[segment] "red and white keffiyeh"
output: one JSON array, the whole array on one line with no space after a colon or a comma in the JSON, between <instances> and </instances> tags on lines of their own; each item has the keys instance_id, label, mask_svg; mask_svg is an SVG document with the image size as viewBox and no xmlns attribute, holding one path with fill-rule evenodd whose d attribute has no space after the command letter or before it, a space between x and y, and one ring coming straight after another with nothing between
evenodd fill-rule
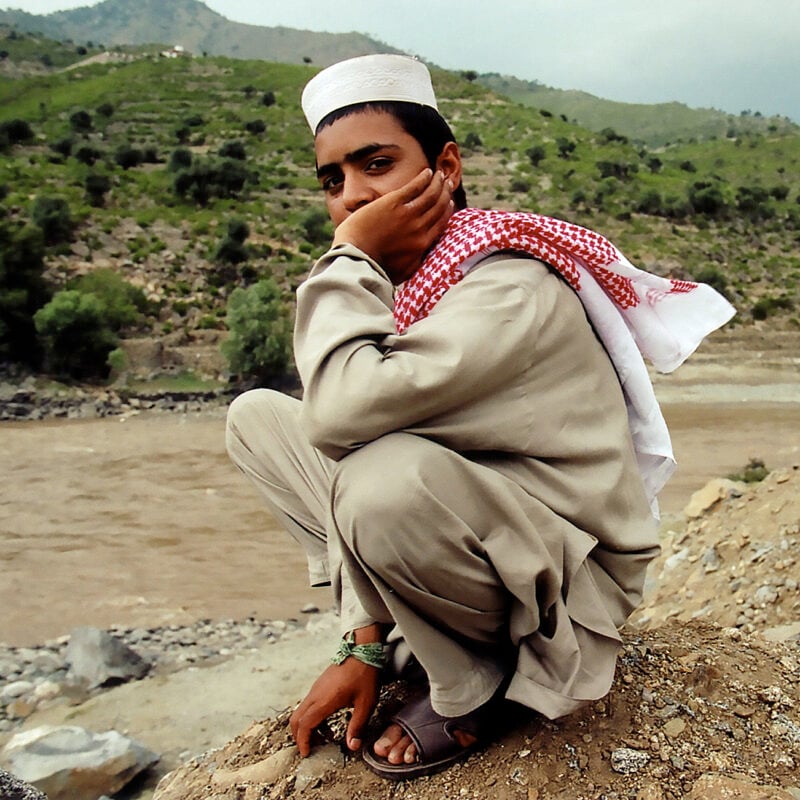
<instances>
[{"instance_id":1,"label":"red and white keffiyeh","mask_svg":"<svg viewBox=\"0 0 800 800\"><path fill-rule=\"evenodd\" d=\"M673 372L697 347L703 339L734 316L735 310L721 295L707 285L668 279L636 269L610 241L597 233L577 225L541 215L468 208L453 214L445 231L415 274L398 289L393 310L399 333L405 332L412 324L428 315L450 287L456 285L472 267L492 253L504 251L530 255L556 269L577 293L594 328L605 347L618 374L626 400L630 428L644 483L655 512L655 498L675 468L669 435L642 357L647 358L661 372Z\"/></svg>"}]
</instances>

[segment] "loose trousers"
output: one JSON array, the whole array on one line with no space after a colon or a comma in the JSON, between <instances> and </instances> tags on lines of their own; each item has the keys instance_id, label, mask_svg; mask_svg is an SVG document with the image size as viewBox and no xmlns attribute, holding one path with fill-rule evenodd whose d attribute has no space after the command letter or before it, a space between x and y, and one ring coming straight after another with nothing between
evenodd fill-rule
<instances>
[{"instance_id":1,"label":"loose trousers","mask_svg":"<svg viewBox=\"0 0 800 800\"><path fill-rule=\"evenodd\" d=\"M599 582L612 593L621 594L587 557L597 541L591 535L572 529L536 498L500 456L468 457L421 436L404 432L389 433L333 462L310 445L299 423L300 401L271 390L252 390L235 399L228 414L227 447L233 461L257 487L275 517L306 550L311 584L332 583L345 631L375 622L394 626L393 636L400 636L429 677L433 707L444 716L464 715L489 699L507 676L515 675L507 695L554 718L608 691L619 642L615 622L604 608ZM570 594L588 608L576 614Z\"/></svg>"}]
</instances>

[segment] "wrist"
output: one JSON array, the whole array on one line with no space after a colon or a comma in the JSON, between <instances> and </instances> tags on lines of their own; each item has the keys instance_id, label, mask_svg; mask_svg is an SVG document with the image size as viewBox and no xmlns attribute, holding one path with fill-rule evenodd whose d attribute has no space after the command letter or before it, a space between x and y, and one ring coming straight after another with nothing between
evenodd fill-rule
<instances>
[{"instance_id":1,"label":"wrist","mask_svg":"<svg viewBox=\"0 0 800 800\"><path fill-rule=\"evenodd\" d=\"M389 661L388 647L379 640L367 641L361 644L357 644L354 632L351 632L343 638L335 655L331 660L333 664L340 665L351 657L366 665L381 670Z\"/></svg>"}]
</instances>

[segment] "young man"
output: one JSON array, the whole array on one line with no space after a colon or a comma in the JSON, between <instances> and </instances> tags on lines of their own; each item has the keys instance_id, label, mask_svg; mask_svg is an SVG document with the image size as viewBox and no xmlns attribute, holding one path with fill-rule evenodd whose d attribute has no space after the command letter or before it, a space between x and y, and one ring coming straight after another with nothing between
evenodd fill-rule
<instances>
[{"instance_id":1,"label":"young man","mask_svg":"<svg viewBox=\"0 0 800 800\"><path fill-rule=\"evenodd\" d=\"M294 354L305 392L302 401L262 389L244 394L231 405L227 443L234 462L256 483L276 517L307 550L312 584L332 583L345 635L339 653L291 717L292 732L302 755L309 754L313 730L339 708L353 707L345 742L354 751L362 747L362 733L375 705L382 668L415 662L428 678L425 691L364 752L365 761L384 777L409 778L442 768L485 741L488 723L505 698L555 718L605 694L610 687L620 640L618 630L640 599L647 565L658 549L652 504L672 465L669 440L633 337L672 368L730 314L730 307L706 287L672 283L635 271L609 243L591 232L546 218L464 209L459 148L438 113L429 74L420 62L401 56L369 56L334 65L313 78L304 92L303 107L315 137L317 172L335 230L334 241L298 292ZM669 316L687 306L676 341Z\"/></svg>"}]
</instances>

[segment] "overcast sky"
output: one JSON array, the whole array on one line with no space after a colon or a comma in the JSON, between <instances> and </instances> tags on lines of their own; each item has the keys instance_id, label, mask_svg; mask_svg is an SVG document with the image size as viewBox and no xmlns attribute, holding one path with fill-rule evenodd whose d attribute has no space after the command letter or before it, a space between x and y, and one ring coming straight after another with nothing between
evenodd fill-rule
<instances>
[{"instance_id":1,"label":"overcast sky","mask_svg":"<svg viewBox=\"0 0 800 800\"><path fill-rule=\"evenodd\" d=\"M693 107L712 107L736 114L745 109L790 117L800 123L800 0L510 0L241 0L207 0L206 5L229 19L263 26L283 26L322 31L365 33L449 69L470 69L507 74L565 89L580 89L611 100L638 103L681 101ZM96 4L82 0L0 0L0 8L16 7L37 14Z\"/></svg>"}]
</instances>

